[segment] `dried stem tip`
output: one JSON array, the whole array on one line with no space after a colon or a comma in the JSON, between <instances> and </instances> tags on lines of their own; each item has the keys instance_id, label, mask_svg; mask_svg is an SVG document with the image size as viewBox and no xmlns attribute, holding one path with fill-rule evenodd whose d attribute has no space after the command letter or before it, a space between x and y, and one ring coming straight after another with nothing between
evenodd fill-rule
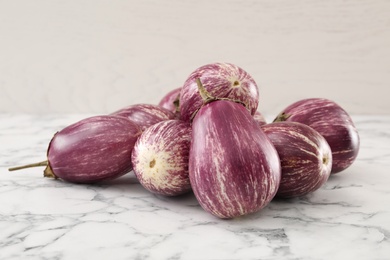
<instances>
[{"instance_id":1,"label":"dried stem tip","mask_svg":"<svg viewBox=\"0 0 390 260\"><path fill-rule=\"evenodd\" d=\"M23 169L28 168L44 166L47 166L48 165L48 161L46 161L48 160L36 163L29 164L21 166L14 167L7 169L10 171L14 171Z\"/></svg>"}]
</instances>

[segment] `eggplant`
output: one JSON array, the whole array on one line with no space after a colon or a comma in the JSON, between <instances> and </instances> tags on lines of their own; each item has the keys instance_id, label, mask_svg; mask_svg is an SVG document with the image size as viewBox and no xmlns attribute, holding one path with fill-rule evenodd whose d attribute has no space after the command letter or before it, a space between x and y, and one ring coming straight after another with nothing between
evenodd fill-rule
<instances>
[{"instance_id":1,"label":"eggplant","mask_svg":"<svg viewBox=\"0 0 390 260\"><path fill-rule=\"evenodd\" d=\"M300 100L288 106L275 118L274 122L284 121L295 122L299 122L307 125L311 127L321 134L326 140L330 146L333 160L331 173L334 174L343 171L351 165L357 157L360 145L360 138L357 130L350 116L341 106L334 102L334 101L322 98L309 98L307 99Z\"/></svg>"},{"instance_id":2,"label":"eggplant","mask_svg":"<svg viewBox=\"0 0 390 260\"><path fill-rule=\"evenodd\" d=\"M134 104L118 110L110 114L112 115L121 116L127 118L138 125L141 129L143 131L150 126L162 121L167 120L175 119L175 114L167 109L156 105L150 104Z\"/></svg>"},{"instance_id":3,"label":"eggplant","mask_svg":"<svg viewBox=\"0 0 390 260\"><path fill-rule=\"evenodd\" d=\"M44 173L44 177L58 178L68 182L77 183L93 183L105 180L110 180L124 175L132 170L131 154L136 141L141 134L141 130L137 125L126 118L118 116L107 115L89 117L68 126L56 133L50 142L47 151L47 161L42 162L19 167L10 168L11 171L29 167L40 166L46 166Z\"/></svg>"},{"instance_id":4,"label":"eggplant","mask_svg":"<svg viewBox=\"0 0 390 260\"><path fill-rule=\"evenodd\" d=\"M276 196L283 198L288 198L304 196L317 190L327 181L330 175L332 166L332 154L331 149L324 137L311 127L297 122L277 122L268 124L262 126L262 129L274 145L278 153L281 163L281 167L282 175L280 184Z\"/></svg>"},{"instance_id":5,"label":"eggplant","mask_svg":"<svg viewBox=\"0 0 390 260\"><path fill-rule=\"evenodd\" d=\"M177 88L170 91L165 95L163 97L158 104L159 106L164 108L167 109L175 114L178 119L180 118L179 105L180 101L180 97L181 87L179 88Z\"/></svg>"},{"instance_id":6,"label":"eggplant","mask_svg":"<svg viewBox=\"0 0 390 260\"><path fill-rule=\"evenodd\" d=\"M198 68L189 75L182 87L180 94L180 112L181 120L187 121L191 121L197 111L205 103L198 91L198 86L196 81L198 78L202 82L203 86L210 95L217 99L227 99L242 103L243 103L252 115L256 112L259 101L259 93L257 84L249 73L236 65L229 63L211 63Z\"/></svg>"},{"instance_id":7,"label":"eggplant","mask_svg":"<svg viewBox=\"0 0 390 260\"><path fill-rule=\"evenodd\" d=\"M218 100L206 104L199 109L192 122L192 135L189 160L189 173L192 190L202 208L213 215L220 218L232 218L256 212L263 208L274 198L280 182L281 174L280 161L276 149L250 113L242 104L225 100Z\"/></svg>"},{"instance_id":8,"label":"eggplant","mask_svg":"<svg viewBox=\"0 0 390 260\"><path fill-rule=\"evenodd\" d=\"M256 111L254 115L253 116L256 122L261 126L265 125L266 123L267 125L267 122L265 118L261 112L260 111Z\"/></svg>"},{"instance_id":9,"label":"eggplant","mask_svg":"<svg viewBox=\"0 0 390 260\"><path fill-rule=\"evenodd\" d=\"M191 140L191 127L189 123L177 120L168 120L157 123L145 130L135 144L132 155L132 161L134 173L142 185L148 190L153 193L166 196L177 196L189 192L191 188L188 171L189 152Z\"/></svg>"}]
</instances>

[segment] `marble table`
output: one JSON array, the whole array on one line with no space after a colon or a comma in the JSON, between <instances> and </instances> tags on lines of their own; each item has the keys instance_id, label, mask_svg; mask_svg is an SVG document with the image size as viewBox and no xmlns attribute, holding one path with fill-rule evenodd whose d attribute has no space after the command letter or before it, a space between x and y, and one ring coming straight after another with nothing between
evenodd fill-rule
<instances>
[{"instance_id":1,"label":"marble table","mask_svg":"<svg viewBox=\"0 0 390 260\"><path fill-rule=\"evenodd\" d=\"M358 158L352 166L340 174L332 176L320 190L301 198L286 200L274 200L264 209L254 214L231 220L223 220L213 217L200 207L192 193L178 197L168 198L154 195L143 189L132 172L116 180L95 185L79 185L46 178L42 174L43 168L33 168L15 172L8 172L7 167L44 160L47 145L53 134L67 125L90 115L49 115L39 116L2 114L0 121L0 259L295 259L390 259L390 116L353 116L361 137L361 148Z\"/></svg>"}]
</instances>

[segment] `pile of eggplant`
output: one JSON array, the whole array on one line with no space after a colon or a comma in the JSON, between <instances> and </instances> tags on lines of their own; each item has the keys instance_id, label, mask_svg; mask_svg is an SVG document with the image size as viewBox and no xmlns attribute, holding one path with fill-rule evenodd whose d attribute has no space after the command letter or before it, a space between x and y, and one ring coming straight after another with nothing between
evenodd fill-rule
<instances>
[{"instance_id":1,"label":"pile of eggplant","mask_svg":"<svg viewBox=\"0 0 390 260\"><path fill-rule=\"evenodd\" d=\"M195 69L180 88L174 89L165 95L158 104L134 104L109 114L89 117L66 127L55 134L48 145L46 161L8 169L15 170L36 166L45 166L44 176L69 182L89 184L117 178L132 171L145 189L155 194L166 196L176 196L192 191L203 209L219 218L234 218L256 212L263 208L274 198L292 198L306 195L317 190L328 180L329 176L343 171L355 161L359 150L359 134L350 116L341 106L330 100L322 98L311 98L300 100L288 106L269 124L258 109L259 99L259 89L254 79L245 70L231 63L211 63Z\"/></svg>"}]
</instances>

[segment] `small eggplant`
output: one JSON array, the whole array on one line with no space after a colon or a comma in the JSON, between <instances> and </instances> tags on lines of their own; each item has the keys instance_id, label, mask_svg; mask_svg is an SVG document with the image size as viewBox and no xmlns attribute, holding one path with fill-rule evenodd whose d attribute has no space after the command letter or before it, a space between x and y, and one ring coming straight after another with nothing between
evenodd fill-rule
<instances>
[{"instance_id":1,"label":"small eggplant","mask_svg":"<svg viewBox=\"0 0 390 260\"><path fill-rule=\"evenodd\" d=\"M198 91L196 79L200 78L203 86L210 95L217 99L227 99L242 103L250 112L253 115L256 111L259 101L259 91L256 83L249 73L248 73L241 68L231 63L212 63L200 67L191 73L183 85L180 95L180 110L181 120L187 121L191 121L196 112L205 103Z\"/></svg>"},{"instance_id":2,"label":"small eggplant","mask_svg":"<svg viewBox=\"0 0 390 260\"><path fill-rule=\"evenodd\" d=\"M331 173L334 174L342 171L349 167L355 160L358 154L360 144L360 140L358 132L350 116L341 106L330 100L322 98L311 98L298 101L285 108L276 118L273 122L284 121L300 122L311 127L321 134L326 140L330 146L333 160Z\"/></svg>"},{"instance_id":3,"label":"small eggplant","mask_svg":"<svg viewBox=\"0 0 390 260\"><path fill-rule=\"evenodd\" d=\"M132 161L135 175L143 186L148 190L153 193L166 196L174 196L183 194L191 190L191 187L188 172L188 163L191 135L191 127L189 123L177 120L168 120L157 123L145 130L137 141L133 150L132 157Z\"/></svg>"},{"instance_id":4,"label":"small eggplant","mask_svg":"<svg viewBox=\"0 0 390 260\"><path fill-rule=\"evenodd\" d=\"M121 116L127 118L138 125L142 131L151 126L159 122L166 120L175 119L175 114L167 109L156 105L148 104L134 104L111 113L111 115Z\"/></svg>"},{"instance_id":5,"label":"small eggplant","mask_svg":"<svg viewBox=\"0 0 390 260\"><path fill-rule=\"evenodd\" d=\"M163 108L167 109L172 112L178 117L176 118L180 118L179 108L180 98L181 87L172 90L165 95L160 101L158 105Z\"/></svg>"},{"instance_id":6,"label":"small eggplant","mask_svg":"<svg viewBox=\"0 0 390 260\"><path fill-rule=\"evenodd\" d=\"M137 139L140 135L141 131L137 125L129 120L123 117L108 115L88 117L87 118L66 127L54 135L49 144L47 152L47 161L36 164L32 164L24 166L11 168L9 170L16 170L29 167L40 166L46 166L44 173L45 177L59 178L65 181L75 183L94 183L100 181L113 179L121 176L132 170L131 157L132 150Z\"/></svg>"},{"instance_id":7,"label":"small eggplant","mask_svg":"<svg viewBox=\"0 0 390 260\"><path fill-rule=\"evenodd\" d=\"M285 198L302 196L310 193L318 189L328 180L332 166L332 155L331 150L324 137L311 127L297 122L277 122L268 124L262 126L262 129L274 145L280 158L282 171L282 176L278 191L276 196Z\"/></svg>"},{"instance_id":8,"label":"small eggplant","mask_svg":"<svg viewBox=\"0 0 390 260\"><path fill-rule=\"evenodd\" d=\"M266 206L276 194L281 179L281 169L279 157L275 148L253 117L242 104L224 100L217 100L204 105L197 113L192 122L192 136L189 161L189 174L192 188L199 203L206 211L220 218L233 218L255 212Z\"/></svg>"}]
</instances>

